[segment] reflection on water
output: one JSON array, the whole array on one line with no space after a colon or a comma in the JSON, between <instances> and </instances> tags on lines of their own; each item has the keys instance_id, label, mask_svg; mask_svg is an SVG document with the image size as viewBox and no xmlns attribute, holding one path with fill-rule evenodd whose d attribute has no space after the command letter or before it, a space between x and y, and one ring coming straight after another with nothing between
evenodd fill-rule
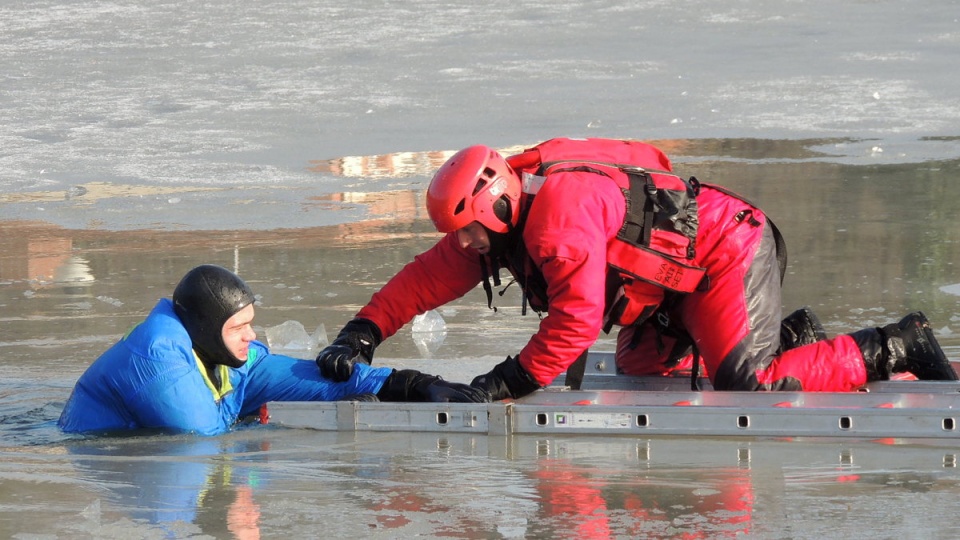
<instances>
[{"instance_id":1,"label":"reflection on water","mask_svg":"<svg viewBox=\"0 0 960 540\"><path fill-rule=\"evenodd\" d=\"M795 161L829 158L844 155L843 149L848 145L860 142L849 138L827 139L785 139L781 140L761 139L662 139L645 141L659 148L672 158L693 161L703 158L715 160L768 161L790 160ZM312 160L308 169L313 172L351 178L402 178L416 176L431 176L456 150L401 152L367 156L348 156L326 160ZM516 154L539 143L535 142L528 144L496 149L503 155Z\"/></svg>"},{"instance_id":2,"label":"reflection on water","mask_svg":"<svg viewBox=\"0 0 960 540\"><path fill-rule=\"evenodd\" d=\"M101 515L105 506L115 508L136 521L181 534L188 532L187 525L194 524L200 533L221 537L228 531L234 539L259 538L260 509L254 498L254 489L261 486L262 479L260 467L247 467L243 454L269 451L270 443L265 440L250 441L192 437L182 438L160 436L154 439L138 439L108 443L73 444L66 447L76 472L81 478L107 488L98 501Z\"/></svg>"},{"instance_id":3,"label":"reflection on water","mask_svg":"<svg viewBox=\"0 0 960 540\"><path fill-rule=\"evenodd\" d=\"M309 170L313 172L328 174L345 177L368 178L398 178L421 175L429 175L443 164L456 151L401 152L370 156L349 156L323 161L319 160L311 161Z\"/></svg>"},{"instance_id":4,"label":"reflection on water","mask_svg":"<svg viewBox=\"0 0 960 540\"><path fill-rule=\"evenodd\" d=\"M327 160L311 160L308 170L319 173L351 178L403 178L417 176L430 176L458 150L445 150L443 151L399 152L368 156L348 156ZM530 144L497 149L504 155L518 153L536 144Z\"/></svg>"},{"instance_id":5,"label":"reflection on water","mask_svg":"<svg viewBox=\"0 0 960 540\"><path fill-rule=\"evenodd\" d=\"M958 495L957 449L945 447L868 442L576 437L491 437L460 434L332 433L264 428L244 430L216 438L158 436L78 441L30 450L0 449L0 475L6 488L0 495L0 536L11 537L23 533L95 536L105 538L207 535L218 538L317 537L406 538L416 536L464 538L606 538L851 537L891 519L920 537L948 530L953 508L944 502ZM25 490L57 505L46 508L17 496Z\"/></svg>"},{"instance_id":6,"label":"reflection on water","mask_svg":"<svg viewBox=\"0 0 960 540\"><path fill-rule=\"evenodd\" d=\"M62 286L68 290L76 290L90 285L95 279L91 272L88 262L83 258L73 254L55 269L52 279L53 284Z\"/></svg>"},{"instance_id":7,"label":"reflection on water","mask_svg":"<svg viewBox=\"0 0 960 540\"><path fill-rule=\"evenodd\" d=\"M4 233L0 239L0 283L11 281L25 281L33 288L61 287L67 292L89 286L95 279L91 272L88 261L80 255L75 254L71 234L42 223L25 222L4 228Z\"/></svg>"}]
</instances>

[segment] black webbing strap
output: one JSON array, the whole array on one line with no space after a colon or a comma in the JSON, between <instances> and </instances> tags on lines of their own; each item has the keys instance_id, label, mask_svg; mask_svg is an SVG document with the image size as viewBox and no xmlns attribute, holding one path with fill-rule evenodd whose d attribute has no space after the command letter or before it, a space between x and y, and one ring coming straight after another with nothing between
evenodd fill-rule
<instances>
[{"instance_id":1,"label":"black webbing strap","mask_svg":"<svg viewBox=\"0 0 960 540\"><path fill-rule=\"evenodd\" d=\"M657 188L649 174L644 171L635 169L623 169L629 179L629 189L624 190L627 204L622 229L618 232L618 237L630 244L637 245L649 246L654 222L655 213L654 202Z\"/></svg>"},{"instance_id":2,"label":"black webbing strap","mask_svg":"<svg viewBox=\"0 0 960 540\"><path fill-rule=\"evenodd\" d=\"M691 378L691 390L696 392L702 390L700 383L700 360L701 362L699 351L695 343L692 343L692 355Z\"/></svg>"},{"instance_id":3,"label":"black webbing strap","mask_svg":"<svg viewBox=\"0 0 960 540\"><path fill-rule=\"evenodd\" d=\"M642 245L649 246L651 238L655 214L656 210L654 202L656 199L657 188L649 174L645 172L641 175L644 182L644 187L643 191L645 199L645 204L643 208L643 230ZM628 175L632 178L637 174L631 171ZM631 188L631 198L635 190Z\"/></svg>"},{"instance_id":4,"label":"black webbing strap","mask_svg":"<svg viewBox=\"0 0 960 540\"><path fill-rule=\"evenodd\" d=\"M492 305L493 299L493 290L490 281L490 270L487 264L487 256L479 255L482 274L482 285L488 301L488 308L496 312L498 311L496 307ZM500 286L499 273L497 270L494 274L495 285Z\"/></svg>"},{"instance_id":5,"label":"black webbing strap","mask_svg":"<svg viewBox=\"0 0 960 540\"><path fill-rule=\"evenodd\" d=\"M574 390L580 390L581 388L585 372L585 368L589 350L585 350L567 369L564 384Z\"/></svg>"}]
</instances>

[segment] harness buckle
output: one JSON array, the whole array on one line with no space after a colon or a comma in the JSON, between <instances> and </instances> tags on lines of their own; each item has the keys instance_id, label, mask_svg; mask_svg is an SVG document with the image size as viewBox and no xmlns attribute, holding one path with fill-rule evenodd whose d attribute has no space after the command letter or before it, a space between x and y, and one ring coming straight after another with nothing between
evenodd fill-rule
<instances>
[{"instance_id":1,"label":"harness buckle","mask_svg":"<svg viewBox=\"0 0 960 540\"><path fill-rule=\"evenodd\" d=\"M669 328L670 324L670 319L669 314L662 310L659 310L656 315L657 319L657 323L664 328Z\"/></svg>"}]
</instances>

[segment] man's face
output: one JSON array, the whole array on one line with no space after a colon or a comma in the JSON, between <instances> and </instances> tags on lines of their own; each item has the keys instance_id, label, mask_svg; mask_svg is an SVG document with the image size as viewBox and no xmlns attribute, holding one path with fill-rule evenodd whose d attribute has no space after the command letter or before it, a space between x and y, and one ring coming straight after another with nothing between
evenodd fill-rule
<instances>
[{"instance_id":1,"label":"man's face","mask_svg":"<svg viewBox=\"0 0 960 540\"><path fill-rule=\"evenodd\" d=\"M225 323L222 330L222 335L223 341L227 349L237 360L246 361L248 355L249 343L256 338L256 334L252 327L252 322L254 318L254 308L253 304L249 304L228 319Z\"/></svg>"},{"instance_id":2,"label":"man's face","mask_svg":"<svg viewBox=\"0 0 960 540\"><path fill-rule=\"evenodd\" d=\"M482 255L487 254L490 250L491 243L486 230L479 222L475 221L456 231L459 243L464 249L471 248L475 250Z\"/></svg>"}]
</instances>

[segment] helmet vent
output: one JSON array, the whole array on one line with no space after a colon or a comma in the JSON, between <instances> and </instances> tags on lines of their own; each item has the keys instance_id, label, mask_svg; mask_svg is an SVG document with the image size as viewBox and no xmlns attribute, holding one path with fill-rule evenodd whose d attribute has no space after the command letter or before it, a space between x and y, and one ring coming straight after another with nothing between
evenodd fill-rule
<instances>
[{"instance_id":1,"label":"helmet vent","mask_svg":"<svg viewBox=\"0 0 960 540\"><path fill-rule=\"evenodd\" d=\"M461 199L455 209L453 213L455 215L457 215L464 211L465 207L465 199Z\"/></svg>"},{"instance_id":2,"label":"helmet vent","mask_svg":"<svg viewBox=\"0 0 960 540\"><path fill-rule=\"evenodd\" d=\"M487 183L486 179L480 178L474 188L472 194L472 196L476 196L483 188Z\"/></svg>"}]
</instances>

